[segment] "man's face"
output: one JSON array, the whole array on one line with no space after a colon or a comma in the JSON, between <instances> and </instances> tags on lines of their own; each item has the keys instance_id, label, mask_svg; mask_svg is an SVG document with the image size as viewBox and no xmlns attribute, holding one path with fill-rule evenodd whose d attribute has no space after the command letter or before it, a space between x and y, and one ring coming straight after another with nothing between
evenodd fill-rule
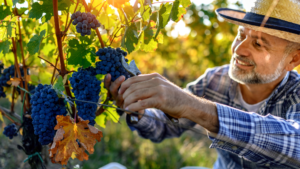
<instances>
[{"instance_id":1,"label":"man's face","mask_svg":"<svg viewBox=\"0 0 300 169\"><path fill-rule=\"evenodd\" d=\"M285 48L288 43L288 41L266 34L262 33L246 28L240 26L238 33L232 45L232 51L233 53L230 65L229 76L234 80L240 83L249 84L262 84L269 83L279 78L283 74L286 63L286 54L284 54Z\"/></svg>"}]
</instances>

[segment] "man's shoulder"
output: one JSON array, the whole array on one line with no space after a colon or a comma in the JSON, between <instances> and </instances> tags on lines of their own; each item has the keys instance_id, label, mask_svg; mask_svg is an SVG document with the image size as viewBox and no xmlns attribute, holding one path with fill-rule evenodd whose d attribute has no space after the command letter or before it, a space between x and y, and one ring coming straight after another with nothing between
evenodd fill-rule
<instances>
[{"instance_id":1,"label":"man's shoulder","mask_svg":"<svg viewBox=\"0 0 300 169\"><path fill-rule=\"evenodd\" d=\"M204 76L208 77L206 78L211 78L213 76L225 76L230 77L228 76L229 66L231 65L226 64L228 65L219 66L211 68L208 68L205 73Z\"/></svg>"},{"instance_id":2,"label":"man's shoulder","mask_svg":"<svg viewBox=\"0 0 300 169\"><path fill-rule=\"evenodd\" d=\"M215 92L221 94L225 94L229 88L231 84L232 81L228 75L229 65L222 65L224 66L220 66L212 68L208 68L204 74L202 75L196 80L192 82L187 85L187 89L191 92L199 96L203 96L207 91L214 93L211 95L215 95Z\"/></svg>"}]
</instances>

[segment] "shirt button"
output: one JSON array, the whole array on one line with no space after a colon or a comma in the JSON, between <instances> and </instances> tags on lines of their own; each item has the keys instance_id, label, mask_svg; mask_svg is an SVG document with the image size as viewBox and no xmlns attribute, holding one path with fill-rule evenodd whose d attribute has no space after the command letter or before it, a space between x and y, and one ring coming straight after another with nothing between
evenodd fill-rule
<instances>
[{"instance_id":1,"label":"shirt button","mask_svg":"<svg viewBox=\"0 0 300 169\"><path fill-rule=\"evenodd\" d=\"M232 150L237 150L238 148L236 146L232 146Z\"/></svg>"},{"instance_id":2,"label":"shirt button","mask_svg":"<svg viewBox=\"0 0 300 169\"><path fill-rule=\"evenodd\" d=\"M224 145L224 142L223 141L219 141L217 144L220 146Z\"/></svg>"}]
</instances>

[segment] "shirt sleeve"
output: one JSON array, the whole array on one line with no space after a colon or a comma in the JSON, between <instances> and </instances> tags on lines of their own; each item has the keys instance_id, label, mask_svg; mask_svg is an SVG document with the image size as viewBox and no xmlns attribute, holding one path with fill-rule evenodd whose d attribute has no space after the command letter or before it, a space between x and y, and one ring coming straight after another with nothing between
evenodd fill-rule
<instances>
[{"instance_id":1,"label":"shirt sleeve","mask_svg":"<svg viewBox=\"0 0 300 169\"><path fill-rule=\"evenodd\" d=\"M187 130L187 128L194 127L195 123L187 119L183 118L179 119L179 123L178 125L174 125L171 123L166 123L166 121L170 121L166 115L160 110L152 108L150 109L145 109L145 112L143 117L139 120L137 124L132 124L129 119L131 118L128 114L126 118L127 123L131 130L137 130L138 133L141 137L149 139L152 141L157 143L162 141L166 138L179 137L183 132ZM179 126L184 126L185 128L181 127Z\"/></svg>"},{"instance_id":2,"label":"shirt sleeve","mask_svg":"<svg viewBox=\"0 0 300 169\"><path fill-rule=\"evenodd\" d=\"M286 115L286 119L271 115L262 116L252 112L246 112L224 105L217 103L217 108L219 120L219 132L215 137L209 136L212 141L210 148L219 148L239 155L255 163L267 165L282 165L290 167L300 167L300 104L296 104L290 108Z\"/></svg>"}]
</instances>

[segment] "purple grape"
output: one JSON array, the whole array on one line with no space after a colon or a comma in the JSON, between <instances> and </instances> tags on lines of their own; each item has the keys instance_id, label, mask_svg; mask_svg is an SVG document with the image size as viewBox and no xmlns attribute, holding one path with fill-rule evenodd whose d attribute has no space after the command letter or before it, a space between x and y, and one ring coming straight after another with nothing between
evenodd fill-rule
<instances>
[{"instance_id":1,"label":"purple grape","mask_svg":"<svg viewBox=\"0 0 300 169\"><path fill-rule=\"evenodd\" d=\"M84 29L87 29L87 24L82 24L82 28Z\"/></svg>"},{"instance_id":2,"label":"purple grape","mask_svg":"<svg viewBox=\"0 0 300 169\"><path fill-rule=\"evenodd\" d=\"M93 21L94 20L90 17L87 17L87 20L89 23Z\"/></svg>"},{"instance_id":3,"label":"purple grape","mask_svg":"<svg viewBox=\"0 0 300 169\"><path fill-rule=\"evenodd\" d=\"M89 21L85 20L84 19L83 24L88 24L88 22Z\"/></svg>"},{"instance_id":4,"label":"purple grape","mask_svg":"<svg viewBox=\"0 0 300 169\"><path fill-rule=\"evenodd\" d=\"M79 22L76 24L80 26L78 27L82 27L82 22Z\"/></svg>"},{"instance_id":5,"label":"purple grape","mask_svg":"<svg viewBox=\"0 0 300 169\"><path fill-rule=\"evenodd\" d=\"M95 16L89 12L87 13L87 17L90 17Z\"/></svg>"},{"instance_id":6,"label":"purple grape","mask_svg":"<svg viewBox=\"0 0 300 169\"><path fill-rule=\"evenodd\" d=\"M91 30L88 30L87 33L87 35L91 35Z\"/></svg>"},{"instance_id":7,"label":"purple grape","mask_svg":"<svg viewBox=\"0 0 300 169\"><path fill-rule=\"evenodd\" d=\"M73 20L77 18L76 14L75 13L71 15L71 19Z\"/></svg>"},{"instance_id":8,"label":"purple grape","mask_svg":"<svg viewBox=\"0 0 300 169\"><path fill-rule=\"evenodd\" d=\"M78 33L82 33L82 29L80 28L78 28L76 29Z\"/></svg>"},{"instance_id":9,"label":"purple grape","mask_svg":"<svg viewBox=\"0 0 300 169\"><path fill-rule=\"evenodd\" d=\"M77 19L80 23L82 21L82 17L80 16L78 16Z\"/></svg>"},{"instance_id":10,"label":"purple grape","mask_svg":"<svg viewBox=\"0 0 300 169\"><path fill-rule=\"evenodd\" d=\"M82 14L82 19L86 19L87 18L87 14L85 13Z\"/></svg>"},{"instance_id":11,"label":"purple grape","mask_svg":"<svg viewBox=\"0 0 300 169\"><path fill-rule=\"evenodd\" d=\"M76 25L78 23L77 19L74 19L72 23L74 25Z\"/></svg>"},{"instance_id":12,"label":"purple grape","mask_svg":"<svg viewBox=\"0 0 300 169\"><path fill-rule=\"evenodd\" d=\"M93 22L90 24L91 28L95 29L95 25L96 26Z\"/></svg>"},{"instance_id":13,"label":"purple grape","mask_svg":"<svg viewBox=\"0 0 300 169\"><path fill-rule=\"evenodd\" d=\"M78 10L75 14L77 17L81 15L81 12L79 11Z\"/></svg>"},{"instance_id":14,"label":"purple grape","mask_svg":"<svg viewBox=\"0 0 300 169\"><path fill-rule=\"evenodd\" d=\"M88 32L87 29L82 29L82 33L86 34Z\"/></svg>"}]
</instances>

